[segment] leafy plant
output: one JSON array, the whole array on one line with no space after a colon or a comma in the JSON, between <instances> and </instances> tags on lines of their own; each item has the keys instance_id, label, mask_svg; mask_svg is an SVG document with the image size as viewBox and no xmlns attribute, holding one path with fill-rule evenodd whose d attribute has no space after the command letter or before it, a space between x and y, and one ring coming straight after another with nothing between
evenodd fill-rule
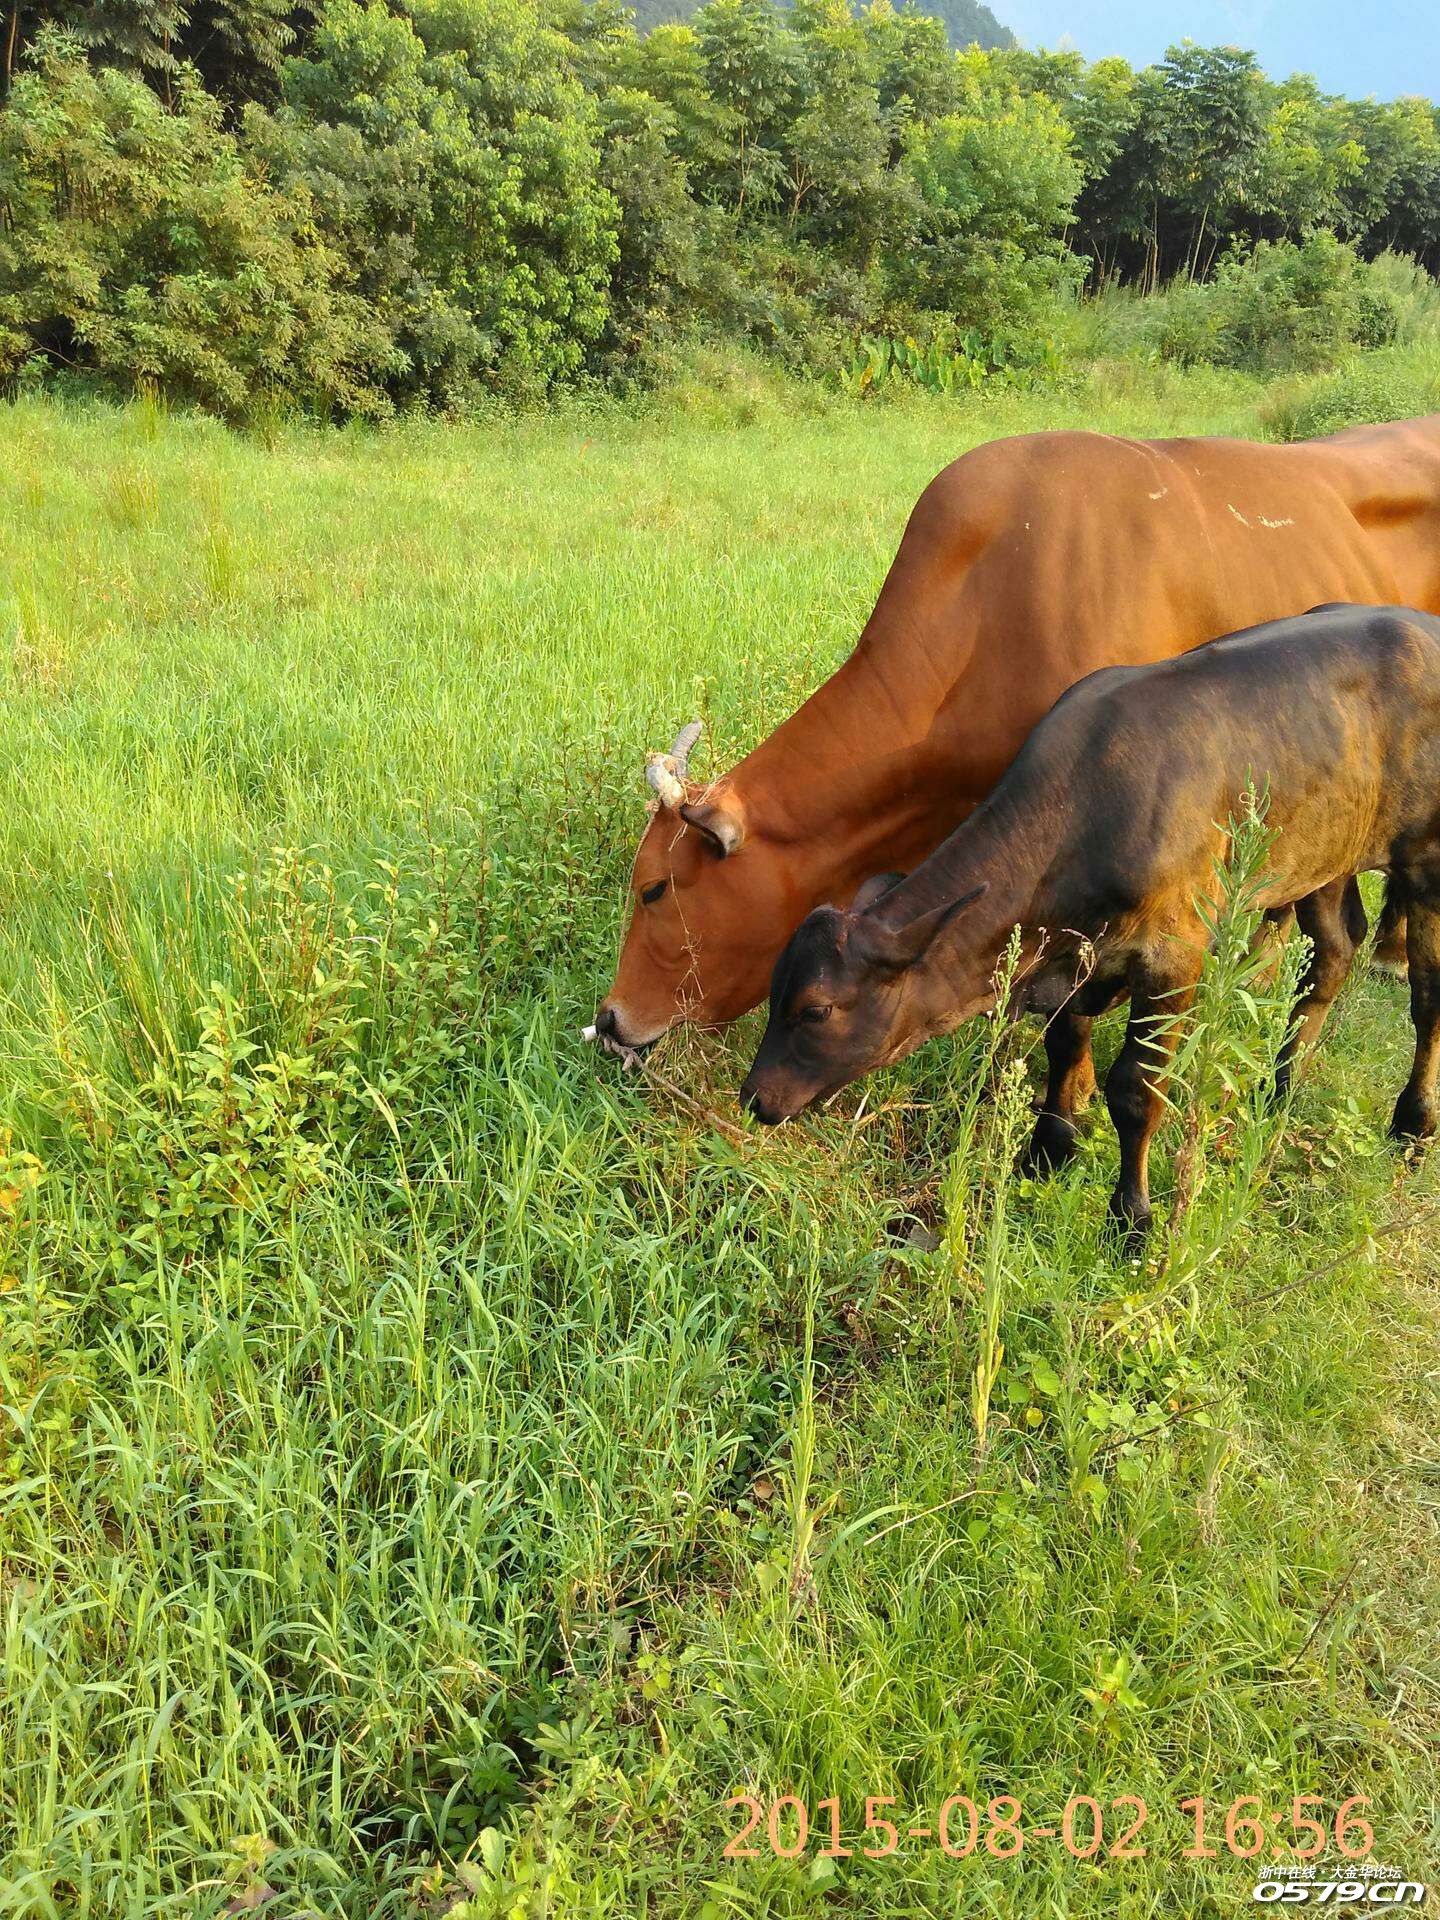
<instances>
[{"instance_id":1,"label":"leafy plant","mask_svg":"<svg viewBox=\"0 0 1440 1920\"><path fill-rule=\"evenodd\" d=\"M1155 1025L1173 1047L1165 1100L1181 1121L1169 1231L1174 1265L1180 1247L1185 1265L1195 1268L1211 1258L1248 1212L1280 1140L1285 1111L1273 1098L1275 1073L1292 1030L1296 992L1309 947L1301 937L1283 941L1278 952L1264 939L1265 921L1261 905L1276 833L1267 826L1268 793L1251 791L1243 796L1238 814L1226 821L1226 856L1215 864L1213 892L1195 903L1209 945L1195 995L1184 1015L1162 1015ZM1220 1208L1205 1237L1190 1233L1190 1217L1211 1175L1217 1143L1223 1132L1227 1146L1229 1203Z\"/></svg>"}]
</instances>

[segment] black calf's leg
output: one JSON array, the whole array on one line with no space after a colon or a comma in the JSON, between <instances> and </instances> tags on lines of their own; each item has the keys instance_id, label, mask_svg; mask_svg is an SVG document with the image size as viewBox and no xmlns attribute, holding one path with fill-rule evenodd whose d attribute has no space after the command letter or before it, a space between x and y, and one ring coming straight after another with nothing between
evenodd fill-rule
<instances>
[{"instance_id":1,"label":"black calf's leg","mask_svg":"<svg viewBox=\"0 0 1440 1920\"><path fill-rule=\"evenodd\" d=\"M1022 1163L1027 1172L1051 1171L1064 1165L1076 1151L1078 1140L1073 1113L1094 1088L1094 1073L1090 1049L1093 1020L1066 1007L1054 1015L1045 1029L1048 1076L1044 1100Z\"/></svg>"},{"instance_id":2,"label":"black calf's leg","mask_svg":"<svg viewBox=\"0 0 1440 1920\"><path fill-rule=\"evenodd\" d=\"M1277 1099L1286 1096L1296 1062L1315 1044L1331 1005L1347 978L1359 940L1363 939L1364 913L1357 881L1351 877L1336 881L1298 902L1295 909L1299 929L1311 941L1311 955L1298 987L1297 1023L1276 1070L1274 1091Z\"/></svg>"},{"instance_id":3,"label":"black calf's leg","mask_svg":"<svg viewBox=\"0 0 1440 1920\"><path fill-rule=\"evenodd\" d=\"M1125 1042L1106 1080L1105 1097L1120 1143L1120 1178L1110 1200L1110 1212L1132 1246L1142 1241L1152 1221L1147 1177L1149 1149L1164 1112L1163 1089L1175 1043L1174 1019L1189 1009L1201 965L1198 949L1186 971L1185 948L1177 941L1172 952L1145 968L1132 985L1131 1007Z\"/></svg>"},{"instance_id":4,"label":"black calf's leg","mask_svg":"<svg viewBox=\"0 0 1440 1920\"><path fill-rule=\"evenodd\" d=\"M1409 904L1407 942L1412 1017L1416 1034L1416 1049L1411 1076L1396 1105L1390 1132L1399 1137L1428 1138L1436 1132L1436 1082L1440 1059L1440 906L1412 900Z\"/></svg>"}]
</instances>

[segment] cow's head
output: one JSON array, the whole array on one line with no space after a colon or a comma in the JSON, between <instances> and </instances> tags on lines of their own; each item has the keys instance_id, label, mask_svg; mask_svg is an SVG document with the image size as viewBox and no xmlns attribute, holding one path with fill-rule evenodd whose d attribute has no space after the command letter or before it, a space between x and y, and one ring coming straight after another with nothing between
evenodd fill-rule
<instances>
[{"instance_id":1,"label":"cow's head","mask_svg":"<svg viewBox=\"0 0 1440 1920\"><path fill-rule=\"evenodd\" d=\"M983 884L934 910L896 925L876 911L894 877L886 875L862 888L849 912L826 906L813 911L800 925L775 964L766 1031L754 1063L741 1089L741 1102L765 1125L779 1124L865 1074L904 1057L927 1038L956 1024L983 1003L988 968L963 967L958 978L925 963L940 930L987 890Z\"/></svg>"},{"instance_id":2,"label":"cow's head","mask_svg":"<svg viewBox=\"0 0 1440 1920\"><path fill-rule=\"evenodd\" d=\"M632 911L614 982L596 1014L596 1026L602 1038L627 1047L646 1047L680 1020L719 1025L752 1009L766 994L773 959L808 902L798 895L783 846L749 818L744 798L723 779L707 784L690 781L687 760L702 727L695 721L681 731L669 753L648 755L645 777L652 790L651 815L631 875Z\"/></svg>"}]
</instances>

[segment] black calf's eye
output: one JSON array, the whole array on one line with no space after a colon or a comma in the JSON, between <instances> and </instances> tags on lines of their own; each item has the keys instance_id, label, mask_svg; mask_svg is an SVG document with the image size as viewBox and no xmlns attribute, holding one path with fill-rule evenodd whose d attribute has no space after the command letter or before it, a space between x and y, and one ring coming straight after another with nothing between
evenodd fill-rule
<instances>
[{"instance_id":1,"label":"black calf's eye","mask_svg":"<svg viewBox=\"0 0 1440 1920\"><path fill-rule=\"evenodd\" d=\"M641 896L642 903L648 905L653 904L661 898L665 891L668 883L665 879L661 879L642 891Z\"/></svg>"},{"instance_id":2,"label":"black calf's eye","mask_svg":"<svg viewBox=\"0 0 1440 1920\"><path fill-rule=\"evenodd\" d=\"M833 1010L832 1005L810 1005L802 1010L798 1018L804 1022L810 1024L818 1024L827 1020Z\"/></svg>"}]
</instances>

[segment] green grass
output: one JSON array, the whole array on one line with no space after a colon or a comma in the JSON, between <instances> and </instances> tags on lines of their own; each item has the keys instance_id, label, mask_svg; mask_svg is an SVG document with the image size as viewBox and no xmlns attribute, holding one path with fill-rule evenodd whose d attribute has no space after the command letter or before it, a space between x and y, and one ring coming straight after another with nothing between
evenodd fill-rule
<instances>
[{"instance_id":1,"label":"green grass","mask_svg":"<svg viewBox=\"0 0 1440 1920\"><path fill-rule=\"evenodd\" d=\"M927 1052L795 1128L732 1142L578 1042L618 940L629 852L643 819L640 754L701 710L721 762L772 727L853 642L919 488L944 461L985 436L1069 421L1128 431L1260 431L1260 388L1113 368L1069 397L801 408L761 384L655 411L244 440L197 419L24 404L4 412L0 872L0 1915L209 1915L275 1888L267 1913L343 1915L500 1914L1206 1914L1248 1910L1252 1868L1224 1855L1224 1808L1243 1793L1288 1816L1293 1794L1368 1795L1378 1857L1421 1877L1439 1870L1440 1512L1432 1179L1381 1138L1408 1056L1403 993L1372 975L1354 982L1261 1182L1235 1186L1261 1120L1207 1115L1207 1179L1168 1264L1119 1262L1101 1233L1114 1141L1098 1119L1061 1180L1001 1188L1004 1107L976 1099L991 1030ZM953 1861L917 1840L885 1859L722 1861L735 1791L841 1798L849 1846L873 1793L920 1825L948 1794L1020 1796L1027 1826L1057 1824L1068 1796L1146 1798L1145 1857L1078 1865L1056 1841ZM666 1043L664 1069L725 1112L757 1036L755 1025ZM902 1250L885 1230L901 1205L946 1223L940 1252ZM1183 1860L1193 1793L1207 1795L1216 1861Z\"/></svg>"}]
</instances>

